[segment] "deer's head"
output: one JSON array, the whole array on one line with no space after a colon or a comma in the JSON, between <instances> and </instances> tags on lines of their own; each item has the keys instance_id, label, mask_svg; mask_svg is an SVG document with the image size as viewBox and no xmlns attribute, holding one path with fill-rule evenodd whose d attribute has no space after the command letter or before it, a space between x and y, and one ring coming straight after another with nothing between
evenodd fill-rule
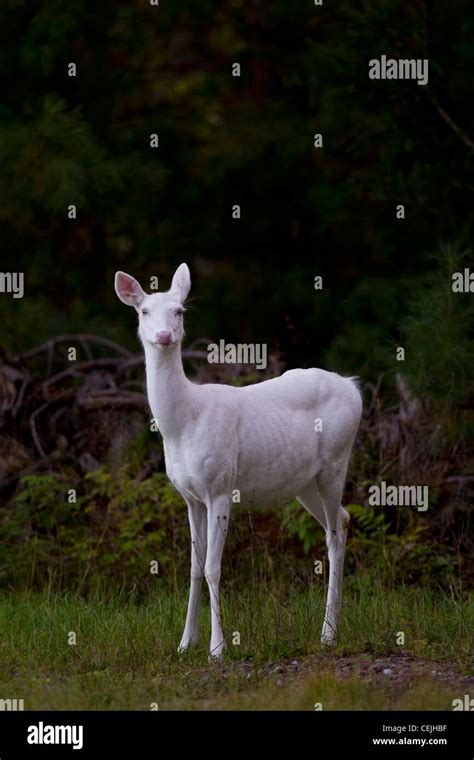
<instances>
[{"instance_id":1,"label":"deer's head","mask_svg":"<svg viewBox=\"0 0 474 760\"><path fill-rule=\"evenodd\" d=\"M135 308L139 317L139 323L138 332L143 344L147 343L154 346L159 350L168 350L171 346L180 344L184 333L183 322L184 302L189 292L191 285L190 273L187 264L182 263L174 274L170 290L166 292L149 294L145 293L137 280L132 276L121 271L116 272L115 279L115 290L120 300L124 303Z\"/></svg>"}]
</instances>

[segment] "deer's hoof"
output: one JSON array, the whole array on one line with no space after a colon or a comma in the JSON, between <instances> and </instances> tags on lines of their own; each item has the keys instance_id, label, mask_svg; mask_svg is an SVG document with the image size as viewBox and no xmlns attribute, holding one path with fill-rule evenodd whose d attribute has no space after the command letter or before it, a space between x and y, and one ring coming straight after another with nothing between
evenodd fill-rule
<instances>
[{"instance_id":1,"label":"deer's hoof","mask_svg":"<svg viewBox=\"0 0 474 760\"><path fill-rule=\"evenodd\" d=\"M211 646L210 653L208 659L209 664L220 662L224 659L224 655L225 645L223 641L220 644L214 647Z\"/></svg>"},{"instance_id":2,"label":"deer's hoof","mask_svg":"<svg viewBox=\"0 0 474 760\"><path fill-rule=\"evenodd\" d=\"M182 639L179 645L177 650L178 654L182 654L186 653L189 649L197 644L197 636L194 638L190 638Z\"/></svg>"},{"instance_id":3,"label":"deer's hoof","mask_svg":"<svg viewBox=\"0 0 474 760\"><path fill-rule=\"evenodd\" d=\"M321 645L327 647L334 647L337 643L335 635L331 633L323 633L320 640L321 641Z\"/></svg>"},{"instance_id":4,"label":"deer's hoof","mask_svg":"<svg viewBox=\"0 0 474 760\"><path fill-rule=\"evenodd\" d=\"M208 663L211 664L216 664L221 663L224 659L224 657L223 653L219 653L221 654L209 654L208 659Z\"/></svg>"}]
</instances>

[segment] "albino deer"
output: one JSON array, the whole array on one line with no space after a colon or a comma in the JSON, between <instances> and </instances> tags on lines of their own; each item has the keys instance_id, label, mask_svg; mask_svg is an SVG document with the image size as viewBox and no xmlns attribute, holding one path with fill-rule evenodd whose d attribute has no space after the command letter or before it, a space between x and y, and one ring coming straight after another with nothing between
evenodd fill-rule
<instances>
[{"instance_id":1,"label":"albino deer","mask_svg":"<svg viewBox=\"0 0 474 760\"><path fill-rule=\"evenodd\" d=\"M212 629L210 651L212 657L222 657L224 641L220 618L219 593L222 555L228 527L233 494L240 491L240 505L247 508L283 506L295 497L325 528L329 559L329 577L327 603L321 641L325 644L335 643L337 619L341 604L344 552L350 514L340 505L348 464L362 409L361 397L354 379L319 369L296 369L285 372L282 376L246 387L212 384L199 385L188 380L184 374L181 355L184 303L191 286L189 267L183 263L176 269L169 292L146 294L136 279L120 271L115 275L115 290L121 301L135 308L139 316L138 333L144 348L149 405L163 438L167 475L187 503L191 536L191 579L187 616L179 652L197 642L199 599L202 579L206 578L210 593Z\"/></svg>"}]
</instances>

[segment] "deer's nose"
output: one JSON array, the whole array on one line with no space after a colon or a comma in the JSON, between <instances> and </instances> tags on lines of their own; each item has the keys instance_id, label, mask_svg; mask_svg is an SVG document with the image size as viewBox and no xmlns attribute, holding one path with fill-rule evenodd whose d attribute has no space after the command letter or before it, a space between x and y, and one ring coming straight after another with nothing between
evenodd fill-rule
<instances>
[{"instance_id":1,"label":"deer's nose","mask_svg":"<svg viewBox=\"0 0 474 760\"><path fill-rule=\"evenodd\" d=\"M170 343L171 341L171 332L169 331L163 330L156 333L156 342L162 345L166 345Z\"/></svg>"}]
</instances>

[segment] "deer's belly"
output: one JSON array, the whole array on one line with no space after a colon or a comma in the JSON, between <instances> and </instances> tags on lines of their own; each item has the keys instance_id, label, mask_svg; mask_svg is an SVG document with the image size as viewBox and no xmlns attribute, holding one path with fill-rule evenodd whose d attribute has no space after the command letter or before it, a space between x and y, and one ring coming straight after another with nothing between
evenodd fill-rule
<instances>
[{"instance_id":1,"label":"deer's belly","mask_svg":"<svg viewBox=\"0 0 474 760\"><path fill-rule=\"evenodd\" d=\"M186 456L181 450L165 447L166 469L168 477L184 498L203 502L207 504L217 497L228 496L231 504L249 509L283 506L296 497L316 474L314 445L303 447L292 441L293 445L284 446L252 447L233 451L231 446L218 448L205 452L197 445L189 450Z\"/></svg>"},{"instance_id":2,"label":"deer's belly","mask_svg":"<svg viewBox=\"0 0 474 760\"><path fill-rule=\"evenodd\" d=\"M228 495L231 505L248 509L271 508L283 506L295 498L311 479L312 475L308 469L303 467L300 472L290 478L281 473L263 473L254 478L239 472L221 472L213 479L203 478L203 473L197 472L189 473L175 466L167 468L167 474L173 484L185 499L200 501L208 505L217 496Z\"/></svg>"}]
</instances>

